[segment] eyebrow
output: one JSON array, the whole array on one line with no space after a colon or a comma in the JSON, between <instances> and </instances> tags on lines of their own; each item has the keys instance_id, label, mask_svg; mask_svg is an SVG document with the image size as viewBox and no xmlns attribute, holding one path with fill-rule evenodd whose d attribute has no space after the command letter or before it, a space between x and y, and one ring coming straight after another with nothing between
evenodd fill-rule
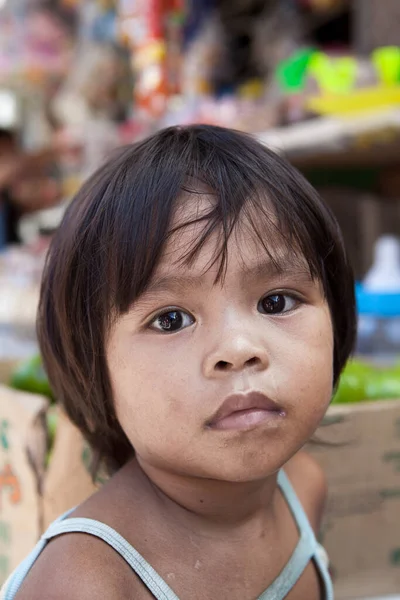
<instances>
[{"instance_id":1,"label":"eyebrow","mask_svg":"<svg viewBox=\"0 0 400 600\"><path fill-rule=\"evenodd\" d=\"M308 265L304 259L294 254L288 254L283 257L256 263L250 266L243 266L241 273L241 280L243 284L249 284L260 279L265 280L275 277L284 276L291 277L311 282L313 278ZM203 285L205 272L201 275L195 276L189 274L183 275L177 275L169 273L156 275L144 291L143 296L151 296L160 293L174 292L175 293L188 291L197 289Z\"/></svg>"}]
</instances>

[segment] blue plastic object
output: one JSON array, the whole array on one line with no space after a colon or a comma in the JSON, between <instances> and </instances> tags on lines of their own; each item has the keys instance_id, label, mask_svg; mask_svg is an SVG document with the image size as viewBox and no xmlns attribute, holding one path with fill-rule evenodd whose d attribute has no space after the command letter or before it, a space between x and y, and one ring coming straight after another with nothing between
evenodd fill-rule
<instances>
[{"instance_id":1,"label":"blue plastic object","mask_svg":"<svg viewBox=\"0 0 400 600\"><path fill-rule=\"evenodd\" d=\"M356 298L358 314L361 315L368 315L383 319L396 317L400 317L400 292L377 293L368 291L363 288L362 284L358 283L356 285Z\"/></svg>"}]
</instances>

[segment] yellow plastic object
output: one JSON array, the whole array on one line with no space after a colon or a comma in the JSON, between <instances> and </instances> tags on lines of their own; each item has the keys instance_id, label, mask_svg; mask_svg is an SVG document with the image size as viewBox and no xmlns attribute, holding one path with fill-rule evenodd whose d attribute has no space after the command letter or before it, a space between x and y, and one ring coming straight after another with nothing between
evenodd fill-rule
<instances>
[{"instance_id":1,"label":"yellow plastic object","mask_svg":"<svg viewBox=\"0 0 400 600\"><path fill-rule=\"evenodd\" d=\"M400 106L400 85L391 87L374 87L357 90L345 95L341 94L325 94L318 96L308 98L305 102L306 108L311 111L323 115L348 115L357 113L396 107Z\"/></svg>"}]
</instances>

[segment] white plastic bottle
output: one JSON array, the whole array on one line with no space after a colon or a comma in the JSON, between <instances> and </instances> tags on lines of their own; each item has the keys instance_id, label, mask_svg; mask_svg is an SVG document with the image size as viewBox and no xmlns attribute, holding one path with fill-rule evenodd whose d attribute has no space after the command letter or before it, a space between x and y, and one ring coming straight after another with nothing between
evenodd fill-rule
<instances>
[{"instance_id":1,"label":"white plastic bottle","mask_svg":"<svg viewBox=\"0 0 400 600\"><path fill-rule=\"evenodd\" d=\"M400 240L394 236L385 235L379 238L375 244L373 264L363 280L363 286L365 290L373 293L380 292L386 293L391 292L395 292L400 293Z\"/></svg>"},{"instance_id":2,"label":"white plastic bottle","mask_svg":"<svg viewBox=\"0 0 400 600\"><path fill-rule=\"evenodd\" d=\"M379 358L385 359L389 357L400 356L400 240L394 236L383 236L375 243L374 259L371 267L357 291L358 311L358 334L357 351L364 354L372 354Z\"/></svg>"}]
</instances>

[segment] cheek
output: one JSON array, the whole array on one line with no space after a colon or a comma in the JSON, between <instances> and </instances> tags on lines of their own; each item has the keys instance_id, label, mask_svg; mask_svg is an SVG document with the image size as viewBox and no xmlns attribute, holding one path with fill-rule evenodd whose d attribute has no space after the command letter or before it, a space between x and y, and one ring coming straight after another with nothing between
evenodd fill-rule
<instances>
[{"instance_id":1,"label":"cheek","mask_svg":"<svg viewBox=\"0 0 400 600\"><path fill-rule=\"evenodd\" d=\"M281 381L282 386L286 388L286 392L282 389L283 393L287 392L294 398L301 399L304 406L315 407L316 411L320 407L323 412L331 399L333 375L333 333L330 315L326 306L319 308L312 308L304 317L291 325L286 331L287 336L285 342L286 350L282 350L282 356L285 356L285 368L282 364L282 372L286 372L286 382Z\"/></svg>"},{"instance_id":2,"label":"cheek","mask_svg":"<svg viewBox=\"0 0 400 600\"><path fill-rule=\"evenodd\" d=\"M158 445L167 443L167 438L171 439L171 429L174 429L174 435L183 435L182 424L190 421L191 411L187 401L187 391L190 387L190 374L187 360L177 358L175 353L164 350L158 353L154 345L147 347L145 342L134 343L129 339L111 339L108 349L108 362L117 417L133 446L150 445Z\"/></svg>"}]
</instances>

